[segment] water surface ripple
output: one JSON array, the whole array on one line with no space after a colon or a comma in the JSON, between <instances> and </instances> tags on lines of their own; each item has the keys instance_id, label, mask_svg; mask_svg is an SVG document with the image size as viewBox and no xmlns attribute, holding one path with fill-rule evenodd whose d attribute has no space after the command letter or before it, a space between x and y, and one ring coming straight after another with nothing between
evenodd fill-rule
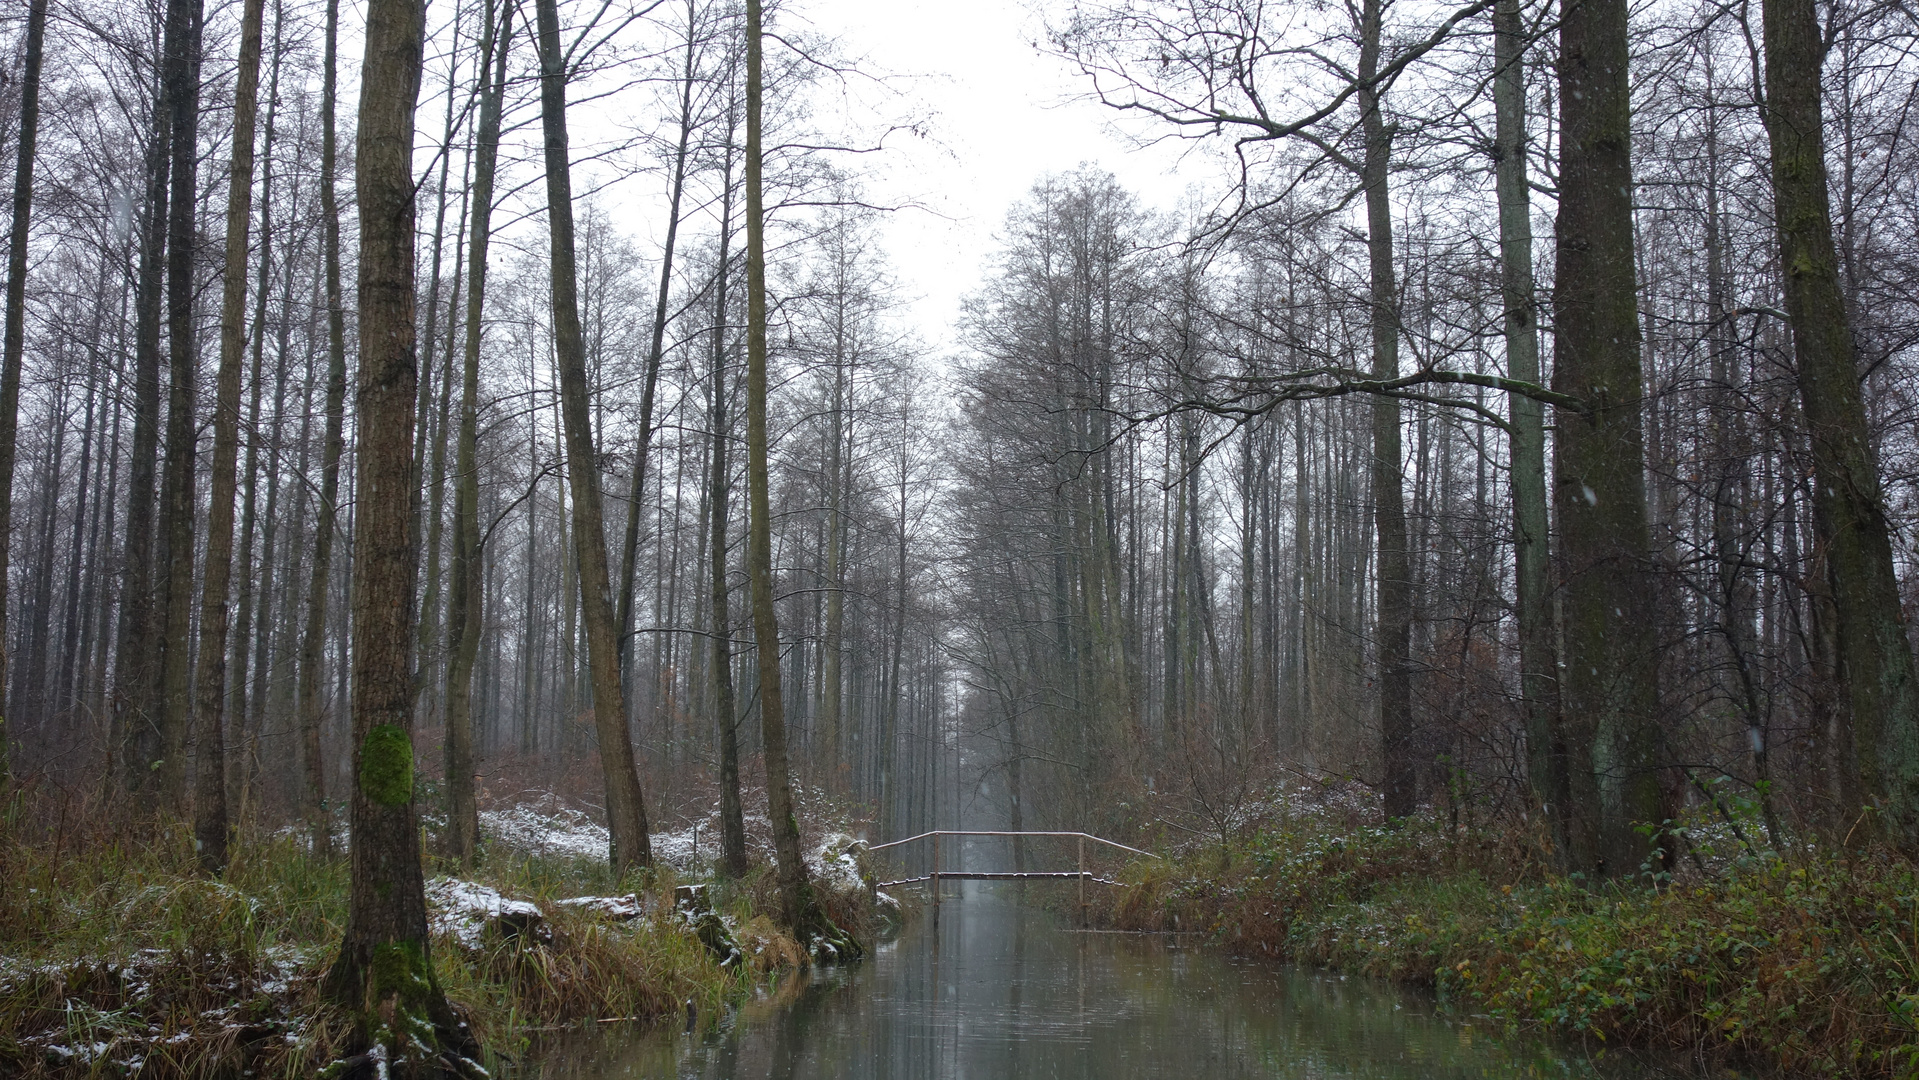
<instances>
[{"instance_id":1,"label":"water surface ripple","mask_svg":"<svg viewBox=\"0 0 1919 1080\"><path fill-rule=\"evenodd\" d=\"M937 933L925 917L858 966L823 969L690 1034L660 1030L611 1030L561 1037L548 1045L526 1075L546 1080L679 1077L694 1080L849 1078L853 1080L972 1080L1277 1077L1370 1080L1631 1077L1654 1073L1626 1062L1602 1069L1583 1056L1437 1013L1425 999L1375 981L1232 959L1192 943L1161 936L1074 932L1053 916L1015 903L1011 888L968 882L966 899L944 903Z\"/></svg>"}]
</instances>

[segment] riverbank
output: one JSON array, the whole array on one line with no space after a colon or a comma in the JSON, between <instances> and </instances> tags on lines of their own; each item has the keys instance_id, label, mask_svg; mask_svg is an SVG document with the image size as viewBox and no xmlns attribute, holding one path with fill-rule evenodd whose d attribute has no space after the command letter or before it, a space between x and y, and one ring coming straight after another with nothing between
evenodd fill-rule
<instances>
[{"instance_id":1,"label":"riverbank","mask_svg":"<svg viewBox=\"0 0 1919 1080\"><path fill-rule=\"evenodd\" d=\"M1201 931L1228 949L1431 987L1448 1007L1512 1027L1535 1028L1594 1047L1624 1045L1684 1055L1698 1067L1735 1066L1835 1077L1919 1076L1919 878L1909 861L1878 851L1841 860L1807 852L1784 859L1712 829L1693 830L1694 850L1666 887L1589 887L1545 872L1525 835L1422 818L1394 829L1358 824L1348 815L1307 811L1278 817L1223 840L1191 844L1164 863L1141 860L1126 878L1139 883L1115 895L1109 917L1120 928Z\"/></svg>"},{"instance_id":2,"label":"riverbank","mask_svg":"<svg viewBox=\"0 0 1919 1080\"><path fill-rule=\"evenodd\" d=\"M28 1077L310 1076L336 1057L348 1034L346 1020L320 999L319 984L338 947L348 889L345 859L315 859L294 834L254 837L237 844L229 871L218 882L195 875L190 838L178 830L135 842L104 836L29 845L0 840L0 1075ZM586 1021L714 1011L805 959L801 946L774 924L771 874L762 868L739 883L713 882L664 861L652 872L614 880L603 858L581 852L579 821L534 810L492 824L499 830L519 825L544 848L497 836L481 868L454 877L447 867L428 868L434 963L441 985L497 1065L516 1059L540 1030ZM841 880L853 858L829 843L815 853L815 878L857 934L864 891Z\"/></svg>"}]
</instances>

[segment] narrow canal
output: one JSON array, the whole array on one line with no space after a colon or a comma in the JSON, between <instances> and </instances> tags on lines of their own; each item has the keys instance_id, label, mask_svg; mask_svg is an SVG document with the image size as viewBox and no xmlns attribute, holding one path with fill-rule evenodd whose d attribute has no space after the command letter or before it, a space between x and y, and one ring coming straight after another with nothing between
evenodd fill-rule
<instances>
[{"instance_id":1,"label":"narrow canal","mask_svg":"<svg viewBox=\"0 0 1919 1080\"><path fill-rule=\"evenodd\" d=\"M968 882L964 900L944 903L937 933L925 918L856 966L824 969L691 1034L656 1029L596 1032L557 1040L527 1073L542 1080L610 1080L624 1078L930 1080L1048 1078L1366 1078L1374 1080L1659 1076L1644 1066L1621 1063L1606 1068L1534 1040L1508 1038L1459 1018L1442 1016L1423 998L1377 982L1229 958L1167 937L1073 931L1053 915L1016 904L1011 887Z\"/></svg>"}]
</instances>

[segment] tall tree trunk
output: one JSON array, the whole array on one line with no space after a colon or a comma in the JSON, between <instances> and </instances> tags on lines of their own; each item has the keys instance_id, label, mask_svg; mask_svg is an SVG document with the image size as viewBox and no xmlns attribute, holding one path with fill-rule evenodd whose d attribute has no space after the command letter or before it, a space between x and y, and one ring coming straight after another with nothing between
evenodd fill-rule
<instances>
[{"instance_id":1,"label":"tall tree trunk","mask_svg":"<svg viewBox=\"0 0 1919 1080\"><path fill-rule=\"evenodd\" d=\"M472 187L470 174L471 152L464 165L461 203L455 231L455 268L447 300L448 318L437 409L426 472L425 581L419 637L420 663L419 690L423 715L431 716L438 687L431 672L453 638L442 639L441 602L440 598L442 553L445 525L446 456L453 398L456 312L462 288L465 265L463 258ZM483 68L477 77L484 82L485 76Z\"/></svg>"},{"instance_id":2,"label":"tall tree trunk","mask_svg":"<svg viewBox=\"0 0 1919 1080\"><path fill-rule=\"evenodd\" d=\"M1812 0L1767 0L1763 5L1767 128L1770 140L1775 218L1787 308L1791 320L1800 399L1811 446L1821 529L1828 553L1838 625L1838 660L1849 703L1852 761L1841 763L1841 796L1848 832L1865 808L1878 807L1887 836L1908 852L1919 850L1919 689L1892 556L1891 528L1872 447L1834 243L1825 159L1820 77L1826 48Z\"/></svg>"},{"instance_id":3,"label":"tall tree trunk","mask_svg":"<svg viewBox=\"0 0 1919 1080\"><path fill-rule=\"evenodd\" d=\"M344 305L341 285L339 211L335 187L337 131L335 108L337 76L338 0L327 0L321 107L322 141L320 171L320 194L327 321L328 368L318 516L311 567L298 672L299 723L304 778L302 805L315 852L323 856L331 853L331 811L327 801L325 767L322 755L323 704L322 683L331 581L333 543L337 529L339 464L343 453L345 381Z\"/></svg>"},{"instance_id":4,"label":"tall tree trunk","mask_svg":"<svg viewBox=\"0 0 1919 1080\"><path fill-rule=\"evenodd\" d=\"M52 435L46 442L46 454L38 474L40 486L36 527L37 539L26 562L37 570L29 576L33 586L22 619L24 647L14 659L15 680L8 712L23 731L37 727L44 732L48 718L44 698L53 579L52 566L54 543L59 513L59 497L64 488L65 441L68 424L68 391L64 383L55 389L51 421Z\"/></svg>"},{"instance_id":5,"label":"tall tree trunk","mask_svg":"<svg viewBox=\"0 0 1919 1080\"><path fill-rule=\"evenodd\" d=\"M84 417L67 567L59 669L50 705L54 713L73 720L75 670L79 655L81 586L90 499L97 504L100 490L91 471L96 421L104 419L105 407L96 408L100 375L105 372L96 347L90 350ZM0 785L5 784L4 723L0 723ZM0 602L0 640L4 640L4 604ZM99 326L96 317L93 340L97 347ZM103 287L100 293L104 309L105 291Z\"/></svg>"},{"instance_id":6,"label":"tall tree trunk","mask_svg":"<svg viewBox=\"0 0 1919 1080\"><path fill-rule=\"evenodd\" d=\"M1555 848L1562 856L1567 852L1566 817L1569 799L1564 746L1558 730L1556 660L1553 640L1543 406L1536 398L1516 393L1509 395L1511 485L1514 525L1515 607L1530 780L1534 810L1546 814ZM1497 0L1494 11L1495 178L1500 230L1503 321L1509 378L1539 384L1540 376L1525 119L1524 31L1520 0Z\"/></svg>"},{"instance_id":7,"label":"tall tree trunk","mask_svg":"<svg viewBox=\"0 0 1919 1080\"><path fill-rule=\"evenodd\" d=\"M158 629L155 625L155 486L158 444L160 328L163 299L171 120L163 58L154 92L153 119L145 166L146 186L135 318L134 382L119 624L116 629L115 664L109 754L117 756L124 788L136 800L152 802L158 762L162 754L157 703ZM162 49L179 47L169 39Z\"/></svg>"},{"instance_id":8,"label":"tall tree trunk","mask_svg":"<svg viewBox=\"0 0 1919 1080\"><path fill-rule=\"evenodd\" d=\"M248 709L249 649L269 638L271 596L255 587L254 542L259 519L258 495L266 315L273 270L273 239L272 200L275 177L273 169L279 77L284 55L284 5L275 0L275 38L266 95L267 104L261 153L262 169L260 201L261 239L252 318L247 452L241 472L243 489L238 556L239 591L230 659L231 675L227 709L240 720L243 740L254 712ZM288 374L285 359L291 321L292 260L288 260L281 298L281 346L277 353L273 456L268 469L270 490L277 490L278 431ZM269 582L272 576L274 504L270 494L267 507L268 537L260 563ZM229 777L229 788L246 789L251 767L243 767L239 779ZM259 627L255 635L254 619L256 594L260 596ZM242 748L248 762L253 759L249 749Z\"/></svg>"},{"instance_id":9,"label":"tall tree trunk","mask_svg":"<svg viewBox=\"0 0 1919 1080\"><path fill-rule=\"evenodd\" d=\"M463 166L460 205L456 222L453 278L446 299L446 344L437 382L438 406L435 410L434 379L423 377L419 406L420 425L416 437L415 537L423 540L424 576L418 625L418 710L424 719L432 714L441 644L441 565L447 434L452 387L455 314L462 284L465 221L470 206L470 152ZM427 310L421 348L422 362L429 367L438 345L439 322L442 305L440 289L449 172L455 137L465 118L465 109L456 114L459 80L460 21L465 5L456 5L454 17L430 271ZM474 94L478 94L486 78L484 53L477 62Z\"/></svg>"},{"instance_id":10,"label":"tall tree trunk","mask_svg":"<svg viewBox=\"0 0 1919 1080\"><path fill-rule=\"evenodd\" d=\"M1643 390L1636 291L1632 188L1627 0L1562 0L1560 69L1561 150L1554 306L1554 389L1586 402L1589 412L1558 408L1555 489L1563 580L1562 709L1569 789L1568 868L1618 877L1635 874L1650 852L1641 825L1657 831L1668 816L1659 775L1658 666L1641 422ZM1665 857L1663 835L1649 844L1656 859Z\"/></svg>"},{"instance_id":11,"label":"tall tree trunk","mask_svg":"<svg viewBox=\"0 0 1919 1080\"><path fill-rule=\"evenodd\" d=\"M893 793L897 763L897 746L901 707L901 669L907 638L905 627L909 584L907 577L910 472L908 459L912 410L904 400L901 404L898 452L898 516L896 524L894 629L879 749L878 821L882 838L891 839L896 835L897 821Z\"/></svg>"},{"instance_id":12,"label":"tall tree trunk","mask_svg":"<svg viewBox=\"0 0 1919 1080\"><path fill-rule=\"evenodd\" d=\"M229 618L228 599L232 565L240 409L247 338L245 320L257 98L262 43L264 0L246 0L243 9L234 109L234 127L228 196L219 365L216 377L212 469L196 683L198 746L195 846L201 870L216 875L226 868L229 831L224 730Z\"/></svg>"},{"instance_id":13,"label":"tall tree trunk","mask_svg":"<svg viewBox=\"0 0 1919 1080\"><path fill-rule=\"evenodd\" d=\"M605 786L613 866L617 872L652 865L650 841L621 685L619 632L610 590L597 459L593 448L587 379L579 313L565 105L566 71L555 0L537 0L545 155L551 249L552 302L568 475L572 494L572 536L587 638L595 720Z\"/></svg>"},{"instance_id":14,"label":"tall tree trunk","mask_svg":"<svg viewBox=\"0 0 1919 1080\"><path fill-rule=\"evenodd\" d=\"M813 893L799 846L798 824L794 812L781 681L781 658L773 592L767 421L767 307L764 226L762 128L762 0L747 0L746 140L745 159L748 324L746 402L748 457L748 571L757 656L763 746L769 807L783 920L802 938L823 918Z\"/></svg>"},{"instance_id":15,"label":"tall tree trunk","mask_svg":"<svg viewBox=\"0 0 1919 1080\"><path fill-rule=\"evenodd\" d=\"M727 558L730 493L727 453L731 435L730 409L726 391L726 368L732 213L732 138L729 130L724 171L711 362L710 451L710 595L712 630L712 671L720 756L722 857L724 871L737 879L749 870L741 791L738 734L739 721L732 668L732 635Z\"/></svg>"},{"instance_id":16,"label":"tall tree trunk","mask_svg":"<svg viewBox=\"0 0 1919 1080\"><path fill-rule=\"evenodd\" d=\"M87 543L91 555L87 563L81 646L81 697L98 725L104 751L103 777L109 797L117 790L120 757L119 730L113 719L106 664L111 634L112 590L107 581L108 547L112 545L118 500L112 497L95 498L95 509ZM120 472L123 399L117 394L112 406L112 418L107 427L102 455L106 480L96 483L96 491L117 493ZM122 288L122 311L124 315L127 290ZM114 370L115 377L124 377L124 371Z\"/></svg>"},{"instance_id":17,"label":"tall tree trunk","mask_svg":"<svg viewBox=\"0 0 1919 1080\"><path fill-rule=\"evenodd\" d=\"M668 217L648 355L643 384L627 518L624 530L618 604L618 624L622 642L623 672L631 667L637 558L658 375L663 361L671 282L691 135L695 126L692 101L698 40L696 0L687 0L687 27L681 87L679 129L669 194Z\"/></svg>"},{"instance_id":18,"label":"tall tree trunk","mask_svg":"<svg viewBox=\"0 0 1919 1080\"><path fill-rule=\"evenodd\" d=\"M472 716L472 681L480 643L484 605L484 565L480 527L477 446L478 382L493 198L513 6L487 1L479 72L488 81L481 99L475 161L461 399L456 468L454 542L447 631L453 647L449 660L445 722L445 770L448 796L446 854L464 865L477 858L478 828Z\"/></svg>"},{"instance_id":19,"label":"tall tree trunk","mask_svg":"<svg viewBox=\"0 0 1919 1080\"><path fill-rule=\"evenodd\" d=\"M1376 544L1378 707L1384 762L1384 807L1388 818L1406 817L1416 809L1417 797L1409 659L1413 601L1405 517L1399 400L1381 395L1373 398L1371 480ZM1361 177L1367 211L1373 379L1390 380L1399 375L1399 303L1393 252L1389 172L1394 128L1385 122L1377 83L1384 0L1365 0L1362 10L1359 66L1361 118L1364 143Z\"/></svg>"},{"instance_id":20,"label":"tall tree trunk","mask_svg":"<svg viewBox=\"0 0 1919 1080\"><path fill-rule=\"evenodd\" d=\"M843 561L846 528L842 503L846 497L845 460L847 395L845 313L846 306L844 252L835 252L839 280L835 304L834 383L829 409L828 444L825 463L828 476L825 504L823 580L827 593L820 642L820 705L817 730L823 772L819 773L831 790L842 791L842 743L844 680L842 666L845 620L845 573Z\"/></svg>"},{"instance_id":21,"label":"tall tree trunk","mask_svg":"<svg viewBox=\"0 0 1919 1080\"><path fill-rule=\"evenodd\" d=\"M423 0L373 0L368 4L356 160L361 227L357 298L360 316L355 520L352 547L352 714L353 760L351 875L347 921L339 955L327 975L324 994L355 1017L357 1042L386 1047L389 1059L414 1063L419 1072L437 1071L443 1057L465 1053L472 1045L438 985L430 955L413 769L411 666L414 548L408 533L413 471L412 444L416 391L414 115L421 80L425 14Z\"/></svg>"},{"instance_id":22,"label":"tall tree trunk","mask_svg":"<svg viewBox=\"0 0 1919 1080\"><path fill-rule=\"evenodd\" d=\"M258 631L252 637L253 658L250 666L244 662L236 667L232 694L236 717L241 719L243 767L235 787L250 794L256 793L260 769L259 750L269 695L269 678L282 669L292 635L292 622L275 618L274 601L283 589L275 587L280 561L276 553L282 527L278 503L281 487L281 427L289 375L291 319L281 318L276 334L276 357L272 411L273 421L264 437L269 443L266 472L267 486L258 591ZM283 314L292 310L293 264L288 259L282 269L279 307ZM296 551L303 523L297 516L288 534L290 551ZM275 622L281 623L281 648L276 652L271 649ZM267 189L262 187L262 227L267 228ZM237 651L244 657L249 642L246 634L241 633ZM276 712L275 716L292 716L291 707ZM250 669L252 684L250 692L244 683ZM265 135L267 147L273 143L271 129ZM257 338L254 347L257 355L263 343ZM267 245L262 244L262 259L268 255ZM298 558L287 560L297 566Z\"/></svg>"},{"instance_id":23,"label":"tall tree trunk","mask_svg":"<svg viewBox=\"0 0 1919 1080\"><path fill-rule=\"evenodd\" d=\"M0 360L0 703L7 700L4 676L7 666L7 608L19 396L24 347L25 284L37 133L38 107L47 0L30 0L19 118L18 153L10 230L3 350ZM5 720L0 717L0 789L11 784L11 763Z\"/></svg>"},{"instance_id":24,"label":"tall tree trunk","mask_svg":"<svg viewBox=\"0 0 1919 1080\"><path fill-rule=\"evenodd\" d=\"M157 771L159 797L164 811L178 818L187 815L186 753L193 710L190 685L196 470L197 330L194 320L197 187L197 142L204 19L202 0L170 0L168 37L174 36L176 19L183 48L166 56L171 136L166 285L169 378L166 445L158 537L165 569L158 595L162 633L157 645L161 656L159 708L162 757Z\"/></svg>"}]
</instances>

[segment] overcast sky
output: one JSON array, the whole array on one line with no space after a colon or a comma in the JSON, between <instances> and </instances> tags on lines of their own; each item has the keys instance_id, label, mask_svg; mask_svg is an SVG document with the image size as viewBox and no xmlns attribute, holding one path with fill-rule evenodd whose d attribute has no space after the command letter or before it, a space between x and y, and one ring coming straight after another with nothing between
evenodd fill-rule
<instances>
[{"instance_id":1,"label":"overcast sky","mask_svg":"<svg viewBox=\"0 0 1919 1080\"><path fill-rule=\"evenodd\" d=\"M1112 125L1117 113L1080 97L1087 88L1064 63L1035 47L1044 29L1039 13L1020 0L788 0L789 17L841 41L846 52L869 59L871 68L908 76L897 81L913 114L929 117L929 141L896 138L887 154L859 163L873 172L870 185L879 199L917 198L926 210L906 209L888 215L887 249L895 274L913 304L911 318L937 353L946 351L962 297L976 289L992 256L1005 215L1041 175L1092 162L1112 172L1149 206L1173 209L1189 185L1204 182L1210 169L1197 161L1182 167L1170 147L1139 148Z\"/></svg>"}]
</instances>

